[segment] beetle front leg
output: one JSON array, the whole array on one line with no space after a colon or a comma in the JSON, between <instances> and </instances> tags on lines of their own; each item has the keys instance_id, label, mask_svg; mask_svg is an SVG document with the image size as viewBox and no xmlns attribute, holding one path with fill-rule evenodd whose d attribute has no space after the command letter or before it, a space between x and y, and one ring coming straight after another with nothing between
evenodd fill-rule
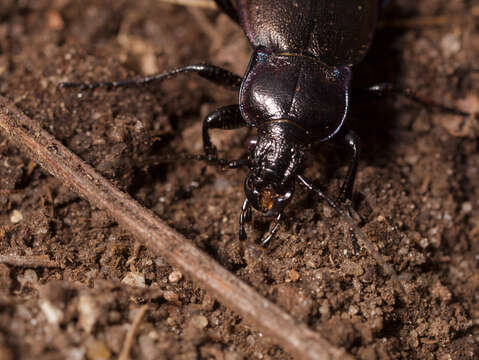
<instances>
[{"instance_id":1,"label":"beetle front leg","mask_svg":"<svg viewBox=\"0 0 479 360\"><path fill-rule=\"evenodd\" d=\"M252 218L251 211L251 206L248 200L246 199L245 199L242 206L239 221L239 238L240 240L244 240L248 237L247 236L245 229L245 223L251 221L251 216Z\"/></svg>"},{"instance_id":2,"label":"beetle front leg","mask_svg":"<svg viewBox=\"0 0 479 360\"><path fill-rule=\"evenodd\" d=\"M340 136L337 141L342 145L345 145L351 149L352 154L349 166L346 177L342 186L338 197L338 201L343 202L347 200L351 200L352 198L354 183L358 165L360 150L359 138L356 133L351 130L346 130L340 134Z\"/></svg>"},{"instance_id":3,"label":"beetle front leg","mask_svg":"<svg viewBox=\"0 0 479 360\"><path fill-rule=\"evenodd\" d=\"M203 145L205 154L211 161L215 161L217 158L217 150L214 144L212 143L209 131L212 129L218 129L229 130L248 126L244 120L240 112L239 105L229 105L216 110L207 116L203 123L203 129L202 133L203 137Z\"/></svg>"},{"instance_id":4,"label":"beetle front leg","mask_svg":"<svg viewBox=\"0 0 479 360\"><path fill-rule=\"evenodd\" d=\"M276 234L279 229L280 223L280 221L282 217L282 213L279 213L272 226L268 234L265 238L261 240L261 244L264 246L266 246L272 238Z\"/></svg>"}]
</instances>

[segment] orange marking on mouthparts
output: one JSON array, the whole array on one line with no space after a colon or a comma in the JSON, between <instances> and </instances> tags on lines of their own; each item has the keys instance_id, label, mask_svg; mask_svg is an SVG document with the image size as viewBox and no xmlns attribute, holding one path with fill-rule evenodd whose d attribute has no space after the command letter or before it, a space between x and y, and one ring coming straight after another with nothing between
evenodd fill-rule
<instances>
[{"instance_id":1,"label":"orange marking on mouthparts","mask_svg":"<svg viewBox=\"0 0 479 360\"><path fill-rule=\"evenodd\" d=\"M264 189L261 194L260 201L262 207L265 211L269 211L273 206L273 202L275 193L273 191L269 189Z\"/></svg>"}]
</instances>

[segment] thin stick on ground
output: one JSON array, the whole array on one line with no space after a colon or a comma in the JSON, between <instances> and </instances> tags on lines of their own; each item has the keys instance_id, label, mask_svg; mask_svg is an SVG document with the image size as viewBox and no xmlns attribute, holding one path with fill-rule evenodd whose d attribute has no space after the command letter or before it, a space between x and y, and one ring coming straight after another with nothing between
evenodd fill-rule
<instances>
[{"instance_id":1,"label":"thin stick on ground","mask_svg":"<svg viewBox=\"0 0 479 360\"><path fill-rule=\"evenodd\" d=\"M19 267L42 268L40 267L47 268L51 268L60 267L60 265L54 261L50 260L47 256L30 256L8 255L0 255L0 263L6 264Z\"/></svg>"},{"instance_id":2,"label":"thin stick on ground","mask_svg":"<svg viewBox=\"0 0 479 360\"><path fill-rule=\"evenodd\" d=\"M148 307L146 304L139 309L131 326L126 336L125 342L119 357L118 356L118 360L128 360L135 336L136 331L141 321L145 314Z\"/></svg>"},{"instance_id":3,"label":"thin stick on ground","mask_svg":"<svg viewBox=\"0 0 479 360\"><path fill-rule=\"evenodd\" d=\"M191 7L195 7L209 9L217 9L217 7L214 1L212 0L158 0L161 2L167 3L184 6Z\"/></svg>"},{"instance_id":4,"label":"thin stick on ground","mask_svg":"<svg viewBox=\"0 0 479 360\"><path fill-rule=\"evenodd\" d=\"M128 195L120 191L95 171L92 167L85 163L4 98L0 97L0 128L10 141L45 169L81 196L88 200L92 206L106 210L113 219L136 239L157 254L161 254L166 261L178 269L215 297L227 307L241 315L245 321L260 331L270 336L275 343L291 353L295 358L308 360L325 359L353 359L344 350L333 346L322 336L296 320L277 306L256 292L252 288L222 267L210 257L195 247L191 242L164 223L150 210L143 207Z\"/></svg>"}]
</instances>

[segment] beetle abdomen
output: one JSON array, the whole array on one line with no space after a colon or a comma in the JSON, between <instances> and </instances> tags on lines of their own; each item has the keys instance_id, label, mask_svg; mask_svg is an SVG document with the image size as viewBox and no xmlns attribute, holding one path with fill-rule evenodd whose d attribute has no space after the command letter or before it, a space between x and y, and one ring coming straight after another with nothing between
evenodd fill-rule
<instances>
[{"instance_id":1,"label":"beetle abdomen","mask_svg":"<svg viewBox=\"0 0 479 360\"><path fill-rule=\"evenodd\" d=\"M371 43L378 12L378 0L236 0L239 15L242 26L251 43L256 47L263 46L275 52L290 52L308 54L331 66L356 64L364 57Z\"/></svg>"}]
</instances>

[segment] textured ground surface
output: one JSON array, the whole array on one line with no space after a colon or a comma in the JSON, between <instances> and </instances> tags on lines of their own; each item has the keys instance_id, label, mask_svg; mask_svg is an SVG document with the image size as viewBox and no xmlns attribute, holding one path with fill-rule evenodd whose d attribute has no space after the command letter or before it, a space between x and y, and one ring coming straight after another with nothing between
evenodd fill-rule
<instances>
[{"instance_id":1,"label":"textured ground surface","mask_svg":"<svg viewBox=\"0 0 479 360\"><path fill-rule=\"evenodd\" d=\"M149 1L2 0L0 4L0 92L87 162L133 196L258 291L360 359L471 359L479 357L479 177L478 121L431 112L399 97L354 104L350 120L362 139L363 151L356 187L356 206L364 229L404 282L412 304L406 306L394 293L391 282L364 249L356 255L347 229L330 209L299 190L271 247L264 249L255 242L267 225L257 216L247 241L237 241L239 211L243 198L243 171L221 171L196 163L158 164L159 156L184 151L201 152L201 119L216 107L237 102L237 95L190 76L141 90L97 91L56 90L59 81L117 79L160 71L181 64L208 61L243 74L251 53L242 33L226 16L210 12L197 12ZM290 359L288 354L165 263L134 242L101 211L93 208L36 166L0 136L0 254L46 255L62 264L58 269L35 269L0 265L0 359L71 359L117 357L126 332L141 304L150 304L132 351L134 359ZM479 20L478 1L392 1L369 55L355 72L355 85L387 81L412 87L434 99L472 111L479 111ZM347 154L324 145L314 151L307 174L334 194L346 169ZM244 155L246 142L253 132L220 133L214 138L228 158ZM397 18L417 20L419 16L433 16L437 26L427 26L429 18L421 18L404 27L394 27ZM129 286L144 283L144 289Z\"/></svg>"}]
</instances>

